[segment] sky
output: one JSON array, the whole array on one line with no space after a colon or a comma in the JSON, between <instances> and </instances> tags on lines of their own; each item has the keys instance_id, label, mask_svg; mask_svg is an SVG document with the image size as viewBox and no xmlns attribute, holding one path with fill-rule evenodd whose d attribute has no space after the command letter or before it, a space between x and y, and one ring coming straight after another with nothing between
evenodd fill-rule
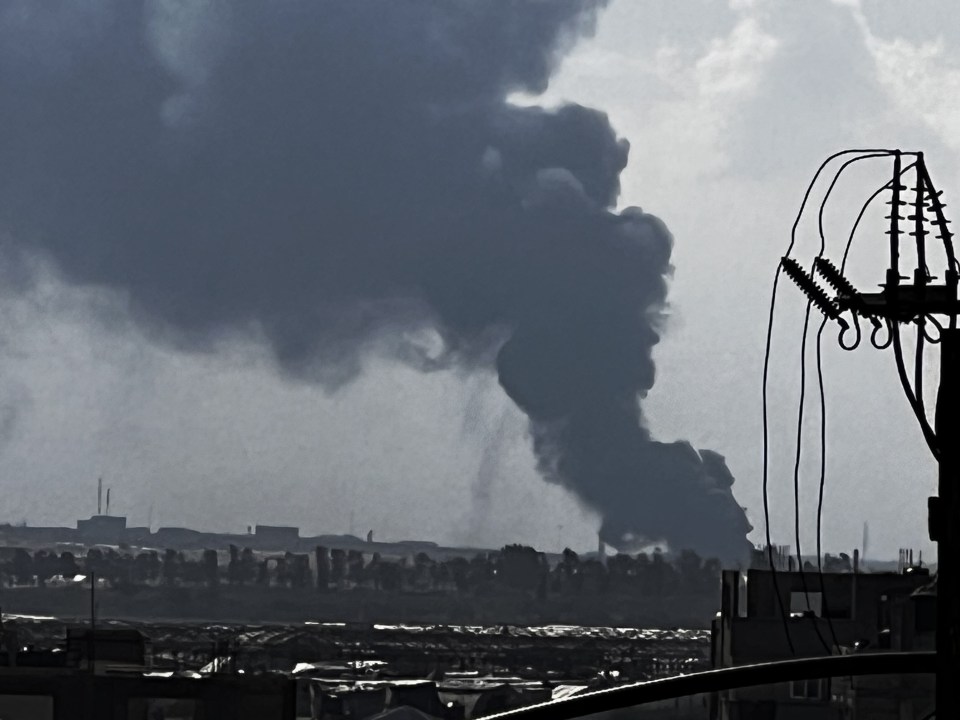
<instances>
[{"instance_id":1,"label":"sky","mask_svg":"<svg viewBox=\"0 0 960 720\"><path fill-rule=\"evenodd\" d=\"M951 50L957 11L950 3L929 3L921 14L895 3L816 2L646 3L619 2L604 15L597 38L567 62L550 95L604 105L618 131L631 139L631 161L624 173L624 198L662 216L676 238L669 328L655 353L659 378L644 407L661 437L684 436L725 453L737 481L733 491L753 521L755 540L762 540L761 372L772 276L806 187L823 158L847 147L895 147L924 150L935 181L948 197L957 190L957 53ZM936 549L926 538L925 498L936 491L936 471L899 387L891 355L865 347L853 353L826 352L828 440L824 545L832 553L862 546L863 522L869 523L868 555L892 557L900 546L916 547L930 558ZM793 462L803 298L787 283L778 302L771 377L771 529L775 541L793 546ZM858 172L840 184L827 214L828 254L836 258L863 199L889 177L889 164ZM881 224L865 223L851 257L850 276L864 290L880 282L886 259ZM805 458L801 480L801 528L815 528L818 436L812 425L804 440ZM815 222L801 225L798 255L809 262L818 244ZM928 353L927 389L936 386L936 353ZM814 533L802 532L803 548L813 547Z\"/></svg>"},{"instance_id":2,"label":"sky","mask_svg":"<svg viewBox=\"0 0 960 720\"><path fill-rule=\"evenodd\" d=\"M526 420L488 368L454 365L427 372L382 352L363 352L349 381L323 384L289 371L261 337L229 331L202 347L168 341L140 319L136 298L109 283L78 281L53 258L22 253L23 239L0 225L6 258L0 312L0 475L6 493L0 519L66 525L95 511L97 477L112 488L112 509L133 523L240 532L255 523L299 525L304 533L374 531L376 538L490 546L519 541L547 549L595 547L599 518L563 487L540 479ZM638 206L662 219L673 236L667 317L654 353L657 380L642 403L650 432L659 440L685 439L723 454L736 480L732 491L754 527L751 540L763 540L760 378L771 283L806 185L825 156L848 147L921 148L949 206L957 188L960 58L954 50L960 12L947 2L926 4L923 14L890 3L613 0L599 15L595 34L579 41L544 87L523 87L511 99L520 106L574 102L600 109L631 146L617 206ZM935 490L935 469L897 382L892 356L865 346L850 354L837 350L829 330L824 359L828 414L827 477L823 540L827 552L850 551L862 543L864 521L869 523L869 556L893 557L902 545L934 552L925 535L925 498ZM771 531L776 542L793 545L793 461L803 300L796 288L782 283L775 326L770 390L771 446L770 485ZM862 198L888 179L889 165L875 160L845 175L826 216L828 251L837 256ZM884 229L877 219L866 223L851 256L851 278L863 288L879 283L884 265ZM808 424L801 480L801 540L812 549L817 487L816 425ZM166 47L190 82L203 83L205 61ZM802 224L796 255L810 259L817 249L816 225ZM929 353L927 388L936 386L936 353ZM36 281L19 282L26 263ZM165 113L186 112L175 102Z\"/></svg>"}]
</instances>

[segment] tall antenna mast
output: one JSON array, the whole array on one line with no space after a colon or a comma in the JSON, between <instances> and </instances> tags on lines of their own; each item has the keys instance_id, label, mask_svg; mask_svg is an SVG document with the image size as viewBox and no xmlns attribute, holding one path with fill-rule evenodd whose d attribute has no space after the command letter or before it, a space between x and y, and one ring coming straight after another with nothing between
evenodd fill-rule
<instances>
[{"instance_id":1,"label":"tall antenna mast","mask_svg":"<svg viewBox=\"0 0 960 720\"><path fill-rule=\"evenodd\" d=\"M102 512L102 477L98 478L97 503L97 515L100 515Z\"/></svg>"}]
</instances>

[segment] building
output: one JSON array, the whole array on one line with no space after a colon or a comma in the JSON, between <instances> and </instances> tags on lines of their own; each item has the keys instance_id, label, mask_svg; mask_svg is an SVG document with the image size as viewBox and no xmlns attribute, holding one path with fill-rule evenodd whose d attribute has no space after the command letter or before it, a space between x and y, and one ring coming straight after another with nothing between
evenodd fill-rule
<instances>
[{"instance_id":1,"label":"building","mask_svg":"<svg viewBox=\"0 0 960 720\"><path fill-rule=\"evenodd\" d=\"M916 675L885 675L844 678L837 678L832 689L833 699L847 711L846 717L852 720L893 720L927 718L933 709L935 688L934 676ZM934 650L936 625L936 580L904 596L895 596L881 599L881 621L884 628L878 638L877 651L890 650L897 651Z\"/></svg>"},{"instance_id":2,"label":"building","mask_svg":"<svg viewBox=\"0 0 960 720\"><path fill-rule=\"evenodd\" d=\"M723 571L721 587L721 610L712 627L712 665L719 668L799 657L856 652L874 652L895 649L924 649L933 642L933 616L929 575L926 569L911 567L900 573L825 573L755 569L745 572ZM711 716L717 720L847 720L889 717L879 713L879 705L896 707L895 720L918 720L930 712L933 694L933 678L885 678L824 679L726 691L716 696ZM786 633L794 645L791 652Z\"/></svg>"},{"instance_id":3,"label":"building","mask_svg":"<svg viewBox=\"0 0 960 720\"><path fill-rule=\"evenodd\" d=\"M70 666L100 674L124 671L142 672L148 670L147 639L143 634L134 629L103 629L75 628L67 630L65 663Z\"/></svg>"},{"instance_id":4,"label":"building","mask_svg":"<svg viewBox=\"0 0 960 720\"><path fill-rule=\"evenodd\" d=\"M125 539L127 518L122 516L100 515L95 515L88 519L77 520L77 535L80 540L89 544L118 544Z\"/></svg>"},{"instance_id":5,"label":"building","mask_svg":"<svg viewBox=\"0 0 960 720\"><path fill-rule=\"evenodd\" d=\"M256 525L254 534L255 539L259 546L266 549L279 550L292 550L298 547L299 541L299 528L290 526L282 526Z\"/></svg>"},{"instance_id":6,"label":"building","mask_svg":"<svg viewBox=\"0 0 960 720\"><path fill-rule=\"evenodd\" d=\"M156 718L221 718L225 720L295 720L295 683L286 676L275 674L242 675L238 674L158 673L150 671L146 637L136 631L107 629L101 630L78 629L68 634L65 648L54 651L23 651L6 637L0 664L0 717L4 720L152 720Z\"/></svg>"}]
</instances>

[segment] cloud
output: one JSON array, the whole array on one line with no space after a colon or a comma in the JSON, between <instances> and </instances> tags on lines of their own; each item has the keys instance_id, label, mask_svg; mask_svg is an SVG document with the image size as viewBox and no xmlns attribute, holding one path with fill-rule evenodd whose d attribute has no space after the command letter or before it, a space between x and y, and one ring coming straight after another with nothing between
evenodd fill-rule
<instances>
[{"instance_id":1,"label":"cloud","mask_svg":"<svg viewBox=\"0 0 960 720\"><path fill-rule=\"evenodd\" d=\"M901 113L914 115L935 132L941 142L955 152L960 148L960 62L948 49L949 40L942 35L914 40L899 36L884 38L871 30L871 19L858 4L850 7L866 48L875 63L878 82Z\"/></svg>"}]
</instances>

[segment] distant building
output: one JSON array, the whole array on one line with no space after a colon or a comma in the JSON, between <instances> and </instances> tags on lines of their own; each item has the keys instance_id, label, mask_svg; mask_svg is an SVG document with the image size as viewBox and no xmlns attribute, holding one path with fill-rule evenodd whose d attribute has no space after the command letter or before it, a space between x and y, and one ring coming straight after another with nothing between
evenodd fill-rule
<instances>
[{"instance_id":1,"label":"distant building","mask_svg":"<svg viewBox=\"0 0 960 720\"><path fill-rule=\"evenodd\" d=\"M201 547L207 538L207 534L187 528L173 527L161 527L148 539L151 543L161 547L179 549Z\"/></svg>"},{"instance_id":2,"label":"distant building","mask_svg":"<svg viewBox=\"0 0 960 720\"><path fill-rule=\"evenodd\" d=\"M66 662L75 667L89 669L99 674L121 671L144 671L147 666L147 641L144 635L135 629L121 629L107 628L92 630L88 628L77 628L67 630L66 647Z\"/></svg>"},{"instance_id":3,"label":"distant building","mask_svg":"<svg viewBox=\"0 0 960 720\"><path fill-rule=\"evenodd\" d=\"M932 710L935 685L934 676L910 674L837 678L832 688L833 698L843 707L851 708L850 720L872 718L907 718L911 720L929 717ZM884 628L878 638L877 650L909 651L935 649L936 612L935 579L932 583L922 586L907 596L892 596L881 599L881 615Z\"/></svg>"},{"instance_id":4,"label":"distant building","mask_svg":"<svg viewBox=\"0 0 960 720\"><path fill-rule=\"evenodd\" d=\"M104 515L95 515L88 519L77 521L77 533L81 541L88 543L118 544L125 539L127 517Z\"/></svg>"},{"instance_id":5,"label":"distant building","mask_svg":"<svg viewBox=\"0 0 960 720\"><path fill-rule=\"evenodd\" d=\"M155 718L216 718L226 720L295 720L295 684L290 678L275 674L179 674L148 672L147 640L135 630L98 629L92 634L88 628L69 631L65 651L21 651L4 636L5 652L0 654L5 662L0 662L0 718L15 720L84 720L106 718L113 720L151 720ZM95 671L89 671L92 657Z\"/></svg>"},{"instance_id":6,"label":"distant building","mask_svg":"<svg viewBox=\"0 0 960 720\"><path fill-rule=\"evenodd\" d=\"M265 549L292 549L296 547L299 542L299 528L291 526L282 526L256 525L254 534L256 544Z\"/></svg>"},{"instance_id":7,"label":"distant building","mask_svg":"<svg viewBox=\"0 0 960 720\"><path fill-rule=\"evenodd\" d=\"M895 649L924 649L933 642L931 593L920 591L931 583L927 571L911 567L903 573L829 573L778 571L775 576L770 570L723 571L721 587L721 610L712 626L712 664L719 668L801 657ZM918 720L930 712L933 693L933 678L899 676L892 678L856 678L838 682L832 679L801 681L727 691L716 695L712 716L717 720L740 720L784 718L856 720L889 716L863 704L878 695L896 711L890 717L899 720ZM787 629L793 644L793 652L788 645Z\"/></svg>"}]
</instances>

